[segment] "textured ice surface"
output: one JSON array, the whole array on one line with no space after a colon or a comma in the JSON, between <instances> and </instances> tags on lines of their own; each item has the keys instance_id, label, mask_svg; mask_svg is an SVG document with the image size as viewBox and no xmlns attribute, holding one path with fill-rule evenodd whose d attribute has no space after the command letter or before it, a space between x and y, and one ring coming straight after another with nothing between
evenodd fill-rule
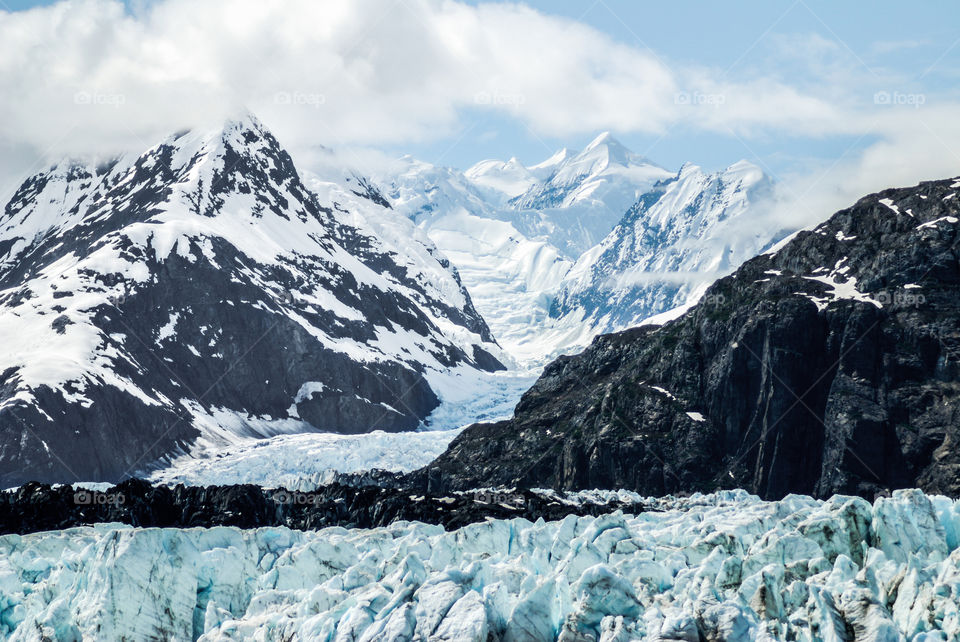
<instances>
[{"instance_id":1,"label":"textured ice surface","mask_svg":"<svg viewBox=\"0 0 960 642\"><path fill-rule=\"evenodd\" d=\"M185 457L175 461L171 466L153 472L147 479L160 483L194 485L256 484L263 487L311 490L332 478L333 473L355 473L375 468L399 472L412 471L425 465L442 453L460 430L389 433L380 431L359 435L343 435L324 433L285 435L234 445L204 453L203 457Z\"/></svg>"},{"instance_id":2,"label":"textured ice surface","mask_svg":"<svg viewBox=\"0 0 960 642\"><path fill-rule=\"evenodd\" d=\"M378 530L329 529L307 533L278 528L244 531L232 528L168 530L105 526L0 538L0 632L14 640L144 639L261 640L504 640L508 641L749 640L956 640L960 634L960 551L960 505L948 499L905 490L873 503L841 496L824 502L798 496L767 503L739 491L653 502L658 510L631 517L617 513L595 518L569 517L559 522L487 521L450 532L424 524L400 523Z\"/></svg>"}]
</instances>

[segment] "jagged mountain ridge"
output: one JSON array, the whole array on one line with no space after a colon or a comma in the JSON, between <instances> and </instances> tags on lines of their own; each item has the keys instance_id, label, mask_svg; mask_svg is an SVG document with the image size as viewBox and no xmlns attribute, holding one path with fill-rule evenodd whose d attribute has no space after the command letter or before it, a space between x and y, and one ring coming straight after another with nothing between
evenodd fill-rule
<instances>
[{"instance_id":1,"label":"jagged mountain ridge","mask_svg":"<svg viewBox=\"0 0 960 642\"><path fill-rule=\"evenodd\" d=\"M768 498L800 493L827 496L833 493L871 495L910 485L951 496L960 493L960 462L954 445L960 437L960 338L959 180L925 182L913 188L887 190L864 198L811 231L802 231L775 251L756 257L710 287L700 303L675 321L599 337L583 354L556 359L523 397L512 420L470 427L455 439L444 454L414 477L427 485L458 488L510 485L566 488L627 488L651 495L738 486Z\"/></svg>"},{"instance_id":2,"label":"jagged mountain ridge","mask_svg":"<svg viewBox=\"0 0 960 642\"><path fill-rule=\"evenodd\" d=\"M346 432L415 428L439 403L429 379L456 368L501 369L496 343L449 262L404 218L393 213L374 186L360 177L340 186L325 183L324 203L304 182L286 151L254 117L248 115L213 133L179 133L141 155L130 155L97 167L65 162L26 180L6 208L0 225L0 320L3 336L18 338L0 357L0 481L12 485L27 478L56 481L115 479L165 457L234 438L321 429Z\"/></svg>"},{"instance_id":3,"label":"jagged mountain ridge","mask_svg":"<svg viewBox=\"0 0 960 642\"><path fill-rule=\"evenodd\" d=\"M512 211L509 216L526 236L546 238L559 249L565 258L574 260L602 240L636 201L660 180L668 179L673 173L632 152L607 132L602 132L579 153L562 150L529 170L532 176L538 174L543 177L524 192L508 201Z\"/></svg>"},{"instance_id":4,"label":"jagged mountain ridge","mask_svg":"<svg viewBox=\"0 0 960 642\"><path fill-rule=\"evenodd\" d=\"M742 160L720 172L708 173L688 163L673 177L659 182L633 205L602 242L581 256L565 277L551 305L550 315L562 325L564 317L572 317L574 323L586 323L599 333L623 329L691 300L715 279L730 272L744 261L764 251L786 234L775 221L764 219L763 208L772 201L772 182L757 166Z\"/></svg>"}]
</instances>

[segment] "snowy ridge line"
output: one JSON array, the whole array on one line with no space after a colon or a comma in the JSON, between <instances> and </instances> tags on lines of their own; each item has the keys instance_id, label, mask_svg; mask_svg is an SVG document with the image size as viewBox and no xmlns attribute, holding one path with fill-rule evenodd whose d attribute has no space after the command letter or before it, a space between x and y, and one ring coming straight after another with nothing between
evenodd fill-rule
<instances>
[{"instance_id":1,"label":"snowy ridge line","mask_svg":"<svg viewBox=\"0 0 960 642\"><path fill-rule=\"evenodd\" d=\"M689 307L697 302L712 281L733 271L746 260L767 249L787 233L765 210L772 193L772 181L757 167L746 161L740 161L719 172L707 173L688 162L674 175L662 180L636 199L609 234L598 244L582 255L566 275L550 307L550 317L557 326L577 322L592 328L592 335L625 329L682 306Z\"/></svg>"},{"instance_id":2,"label":"snowy ridge line","mask_svg":"<svg viewBox=\"0 0 960 642\"><path fill-rule=\"evenodd\" d=\"M83 639L293 639L404 642L412 640L638 642L642 640L800 641L804 642L853 640L925 642L955 640L960 633L960 504L950 499L907 489L873 502L841 495L825 501L795 495L767 503L738 490L682 500L662 498L662 510L631 516L618 512L551 521L491 520L446 532L440 527L402 521L373 530L333 528L311 533L278 528L155 529L105 525L29 535L0 537L1 634L18 641L50 637Z\"/></svg>"}]
</instances>

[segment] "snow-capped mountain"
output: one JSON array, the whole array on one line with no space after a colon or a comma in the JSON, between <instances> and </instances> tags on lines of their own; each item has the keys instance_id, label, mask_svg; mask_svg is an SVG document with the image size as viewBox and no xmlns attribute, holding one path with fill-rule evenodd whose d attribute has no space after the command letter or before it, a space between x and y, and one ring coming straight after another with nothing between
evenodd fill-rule
<instances>
[{"instance_id":1,"label":"snow-capped mountain","mask_svg":"<svg viewBox=\"0 0 960 642\"><path fill-rule=\"evenodd\" d=\"M467 170L464 175L473 185L481 190L491 201L502 203L520 196L536 184L538 179L531 170L523 166L517 158L513 157L509 161L489 160L481 161Z\"/></svg>"},{"instance_id":2,"label":"snow-capped mountain","mask_svg":"<svg viewBox=\"0 0 960 642\"><path fill-rule=\"evenodd\" d=\"M581 153L563 148L544 162L525 168L517 161L484 160L463 173L406 158L377 178L389 202L419 225L454 264L497 340L520 365L538 367L560 353L581 348L601 332L619 330L693 300L704 286L770 245L780 236L780 228L765 220L761 206L770 195L770 181L758 168L744 161L711 175L688 163L675 174L656 166L604 133L594 139Z\"/></svg>"},{"instance_id":3,"label":"snow-capped mountain","mask_svg":"<svg viewBox=\"0 0 960 642\"><path fill-rule=\"evenodd\" d=\"M763 207L769 201L772 184L759 168L746 161L741 161L719 172L709 174L692 164L685 164L674 177L660 182L633 205L603 241L583 254L566 276L551 306L550 316L557 319L557 326L584 324L596 332L614 331L635 325L650 317L692 301L715 279L730 272L746 260L765 250L787 233L776 222L763 216Z\"/></svg>"},{"instance_id":4,"label":"snow-capped mountain","mask_svg":"<svg viewBox=\"0 0 960 642\"><path fill-rule=\"evenodd\" d=\"M101 165L64 161L26 180L6 208L0 221L0 335L8 339L0 354L0 482L15 483L25 477L60 481L110 479L140 470L160 458L244 437L316 430L353 433L416 428L439 403L437 389L451 370L497 370L500 350L450 263L410 221L396 213L370 183L356 174L303 177L275 138L250 115L212 133L178 133L140 155L131 154Z\"/></svg>"},{"instance_id":5,"label":"snow-capped mountain","mask_svg":"<svg viewBox=\"0 0 960 642\"><path fill-rule=\"evenodd\" d=\"M564 257L573 260L602 240L630 207L659 180L670 178L673 173L630 151L606 131L596 137L582 152L574 153L564 149L529 170L531 174L544 177L522 194L511 200L510 204L515 211L512 216L518 229L528 236L547 239L560 250Z\"/></svg>"}]
</instances>

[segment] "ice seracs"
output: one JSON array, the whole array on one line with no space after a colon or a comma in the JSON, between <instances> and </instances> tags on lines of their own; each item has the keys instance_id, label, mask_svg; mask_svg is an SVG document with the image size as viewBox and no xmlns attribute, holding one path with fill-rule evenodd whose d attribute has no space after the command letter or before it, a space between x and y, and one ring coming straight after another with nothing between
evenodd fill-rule
<instances>
[{"instance_id":1,"label":"ice seracs","mask_svg":"<svg viewBox=\"0 0 960 642\"><path fill-rule=\"evenodd\" d=\"M840 495L824 502L793 494L778 502L763 502L739 490L650 501L651 510L637 515L570 516L561 521L489 520L446 533L440 527L401 522L375 530L331 528L314 533L271 528L244 531L232 528L165 530L108 525L0 538L0 631L8 640L75 639L198 639L203 641L257 639L524 641L759 640L947 641L960 637L960 506L951 499L902 490L872 503Z\"/></svg>"}]
</instances>

